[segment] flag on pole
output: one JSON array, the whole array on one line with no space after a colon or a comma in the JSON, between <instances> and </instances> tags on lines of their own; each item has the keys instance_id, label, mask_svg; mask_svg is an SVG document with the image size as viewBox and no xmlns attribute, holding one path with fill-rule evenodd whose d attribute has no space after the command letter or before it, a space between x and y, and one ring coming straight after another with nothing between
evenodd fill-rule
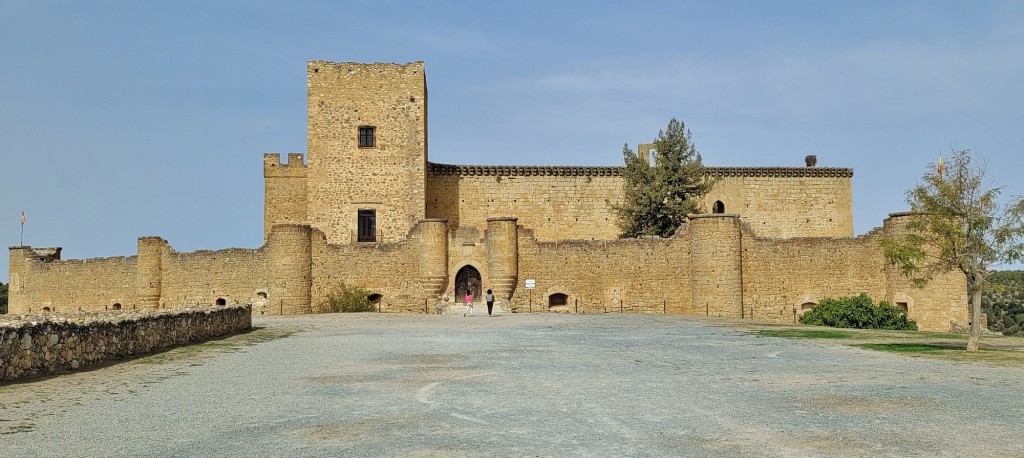
<instances>
[{"instance_id":1,"label":"flag on pole","mask_svg":"<svg viewBox=\"0 0 1024 458\"><path fill-rule=\"evenodd\" d=\"M941 154L940 154L937 165L937 171L938 175L941 179L942 176L943 170L942 158Z\"/></svg>"},{"instance_id":2,"label":"flag on pole","mask_svg":"<svg viewBox=\"0 0 1024 458\"><path fill-rule=\"evenodd\" d=\"M23 210L21 213L21 221L22 227L25 223L25 213Z\"/></svg>"}]
</instances>

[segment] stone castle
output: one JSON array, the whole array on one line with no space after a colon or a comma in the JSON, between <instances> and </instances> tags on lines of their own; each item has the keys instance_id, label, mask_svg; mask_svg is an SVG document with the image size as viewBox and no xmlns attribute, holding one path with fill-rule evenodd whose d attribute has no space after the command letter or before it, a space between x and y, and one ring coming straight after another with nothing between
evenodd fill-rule
<instances>
[{"instance_id":1,"label":"stone castle","mask_svg":"<svg viewBox=\"0 0 1024 458\"><path fill-rule=\"evenodd\" d=\"M308 159L299 154L264 154L265 202L263 247L179 253L160 237L140 237L136 256L61 261L59 248L10 247L10 313L252 303L256 314L300 314L321 311L327 294L343 283L367 288L380 310L426 313L439 301L458 302L468 288L476 297L489 288L513 311L664 313L704 315L790 322L822 298L863 294L904 307L923 330L949 330L952 322L967 323L964 277L951 273L918 290L885 262L877 238L902 231L906 215L892 214L881 227L857 237L852 232L852 169L817 167L810 157L804 167L707 167L717 183L700 204L712 213L695 215L670 238L619 239L611 205L622 200L624 184L621 167L448 165L428 162L427 91L423 62L401 64L308 62ZM641 156L648 157L647 145L640 145Z\"/></svg>"}]
</instances>

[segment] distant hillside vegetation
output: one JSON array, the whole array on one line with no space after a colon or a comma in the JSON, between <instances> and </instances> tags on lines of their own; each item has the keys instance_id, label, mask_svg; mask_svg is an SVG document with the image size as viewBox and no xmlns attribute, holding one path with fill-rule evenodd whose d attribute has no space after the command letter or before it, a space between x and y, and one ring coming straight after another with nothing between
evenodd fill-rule
<instances>
[{"instance_id":1,"label":"distant hillside vegetation","mask_svg":"<svg viewBox=\"0 0 1024 458\"><path fill-rule=\"evenodd\" d=\"M988 315L988 326L991 331L1001 332L1005 335L1024 335L1021 328L1024 327L1024 271L999 271L992 273L989 277L989 284L983 292L982 304L983 310Z\"/></svg>"}]
</instances>

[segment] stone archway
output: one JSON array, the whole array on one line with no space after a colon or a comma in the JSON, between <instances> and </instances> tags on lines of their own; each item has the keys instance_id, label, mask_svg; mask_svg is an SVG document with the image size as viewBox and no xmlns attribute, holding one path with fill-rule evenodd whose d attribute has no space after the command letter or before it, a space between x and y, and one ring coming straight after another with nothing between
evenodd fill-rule
<instances>
[{"instance_id":1,"label":"stone archway","mask_svg":"<svg viewBox=\"0 0 1024 458\"><path fill-rule=\"evenodd\" d=\"M481 297L482 283L481 275L477 269L470 265L466 265L457 272L455 279L455 285L454 294L456 303L463 303L467 289L471 291L474 298L474 302L479 302Z\"/></svg>"},{"instance_id":2,"label":"stone archway","mask_svg":"<svg viewBox=\"0 0 1024 458\"><path fill-rule=\"evenodd\" d=\"M800 305L799 312L801 315L811 310L815 307L817 306L817 304L813 302L807 302Z\"/></svg>"},{"instance_id":3,"label":"stone archway","mask_svg":"<svg viewBox=\"0 0 1024 458\"><path fill-rule=\"evenodd\" d=\"M568 311L568 303L569 299L567 294L559 292L557 293L553 293L548 296L548 307L549 311Z\"/></svg>"}]
</instances>

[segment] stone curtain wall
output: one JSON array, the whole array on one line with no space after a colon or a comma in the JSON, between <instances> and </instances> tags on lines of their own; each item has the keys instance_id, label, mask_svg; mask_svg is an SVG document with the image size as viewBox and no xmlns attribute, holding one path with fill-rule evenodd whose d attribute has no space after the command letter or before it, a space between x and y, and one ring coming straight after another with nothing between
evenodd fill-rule
<instances>
[{"instance_id":1,"label":"stone curtain wall","mask_svg":"<svg viewBox=\"0 0 1024 458\"><path fill-rule=\"evenodd\" d=\"M308 65L308 223L325 232L328 242L335 244L352 243L357 227L357 210L374 208L378 233L388 242L403 240L415 224L424 217L427 113L426 84L422 62L406 64L366 64L311 61ZM372 147L358 147L358 131L360 126L375 126L377 143Z\"/></svg>"},{"instance_id":2,"label":"stone curtain wall","mask_svg":"<svg viewBox=\"0 0 1024 458\"><path fill-rule=\"evenodd\" d=\"M220 298L227 304L253 304L258 310L269 309L276 296L272 289L267 250L234 248L214 251L205 250L183 253L174 251L165 240L155 237L140 238L140 252L148 269L138 270L140 256L75 260L43 259L35 254L38 250L27 247L11 248L11 306L8 311L13 314L40 313L45 306L55 313L114 310L117 303L123 311L150 308L178 308L200 305L215 305ZM151 298L152 303L143 303L144 298Z\"/></svg>"},{"instance_id":3,"label":"stone curtain wall","mask_svg":"<svg viewBox=\"0 0 1024 458\"><path fill-rule=\"evenodd\" d=\"M854 296L865 292L876 302L886 299L886 287L885 262L875 234L853 238L818 238L782 239L760 238L748 229L744 233L744 289L747 312L755 319L782 322L794 322L793 308L800 315L803 304L816 304L826 297Z\"/></svg>"},{"instance_id":4,"label":"stone curtain wall","mask_svg":"<svg viewBox=\"0 0 1024 458\"><path fill-rule=\"evenodd\" d=\"M743 318L791 323L803 304L817 304L822 298L867 294L876 302L906 303L910 319L917 320L920 330L949 331L951 322L968 323L964 277L954 272L940 276L923 289L917 289L885 263L877 238L884 232L890 234L900 230L899 222L890 217L885 226L861 237L827 237L780 239L759 236L749 226L737 224L735 215L705 216L684 225L675 237L606 241L539 242L520 228L519 279L511 302L516 312L548 311L548 300L552 294L568 294L568 306L557 311L589 313L675 313ZM531 292L523 286L526 279L536 279L536 288Z\"/></svg>"},{"instance_id":5,"label":"stone curtain wall","mask_svg":"<svg viewBox=\"0 0 1024 458\"><path fill-rule=\"evenodd\" d=\"M949 331L951 322L968 323L966 285L963 275L953 272L937 277L924 288L916 288L885 261L878 239L883 233L893 235L902 230L903 222L898 218L888 218L883 227L858 237L850 238L831 237L780 239L759 237L747 226L743 232L743 260L744 302L746 309L755 319L785 322L794 322L794 307L798 316L804 304L816 304L826 297L854 296L865 293L876 302L885 300L895 305L906 303L909 318L916 321L921 330Z\"/></svg>"},{"instance_id":6,"label":"stone curtain wall","mask_svg":"<svg viewBox=\"0 0 1024 458\"><path fill-rule=\"evenodd\" d=\"M110 308L116 303L120 303L124 309L137 305L136 270L136 256L64 260L60 259L59 249L34 249L30 247L12 247L9 252L10 258L9 314L38 313L47 307L54 312L68 312L81 310L104 310Z\"/></svg>"},{"instance_id":7,"label":"stone curtain wall","mask_svg":"<svg viewBox=\"0 0 1024 458\"><path fill-rule=\"evenodd\" d=\"M372 294L379 294L383 312L407 312L424 313L424 289L420 282L420 255L417 230L403 241L387 243L371 243L336 245L328 244L325 234L314 230L312 238L311 299L312 311L325 312L323 306L328 294L343 282L350 286L362 287Z\"/></svg>"},{"instance_id":8,"label":"stone curtain wall","mask_svg":"<svg viewBox=\"0 0 1024 458\"><path fill-rule=\"evenodd\" d=\"M861 237L764 238L733 214L695 217L669 239L541 241L513 218L492 218L484 232L473 226L450 229L443 220L431 220L419 225L401 242L330 245L324 233L303 225L278 225L263 248L176 253L161 238L140 238L140 256L77 261L60 261L56 251L17 247L12 249L11 312L41 311L44 304L53 311L104 310L118 300L124 309L140 308L138 297L155 294L160 308L215 304L221 298L227 304L251 302L259 314L294 314L321 311L326 297L343 282L381 296L381 311L424 313L440 297L454 298L455 276L464 265L479 270L483 288L493 288L500 293L514 280L510 305L517 311L546 311L552 294L566 294L568 301L556 311L694 314L793 322L793 309L802 314L804 304L817 304L821 299L865 293L875 299L906 305L910 318L916 320L922 330L947 331L951 321L967 323L964 277L952 272L933 281L924 289L917 289L885 263L877 239L882 233L895 234L902 230L902 218L889 218L884 227ZM140 257L158 268L142 274L135 267ZM526 290L523 281L536 279L536 290ZM148 287L135 289L139 281Z\"/></svg>"},{"instance_id":9,"label":"stone curtain wall","mask_svg":"<svg viewBox=\"0 0 1024 458\"><path fill-rule=\"evenodd\" d=\"M209 305L215 305L218 299L222 299L226 305L245 304L258 304L257 308L269 305L263 303L264 298L259 296L259 292L270 294L270 279L266 253L266 249L250 249L234 248L214 251L178 252L174 251L168 246L163 255L161 308L172 308ZM267 300L271 301L275 298L269 295Z\"/></svg>"},{"instance_id":10,"label":"stone curtain wall","mask_svg":"<svg viewBox=\"0 0 1024 458\"><path fill-rule=\"evenodd\" d=\"M5 317L5 321L0 321L0 381L9 381L29 377L53 374L69 370L82 369L112 361L136 356L180 345L198 342L251 329L251 309L248 305L200 309L135 313L131 312L60 315Z\"/></svg>"},{"instance_id":11,"label":"stone curtain wall","mask_svg":"<svg viewBox=\"0 0 1024 458\"><path fill-rule=\"evenodd\" d=\"M667 239L653 238L607 241L540 242L521 231L519 253L519 281L511 302L516 312L542 312L548 310L548 298L554 294L567 294L568 302L563 311L585 313L693 313L690 253L687 239L678 237ZM525 279L536 279L536 288L531 292L524 287Z\"/></svg>"}]
</instances>

